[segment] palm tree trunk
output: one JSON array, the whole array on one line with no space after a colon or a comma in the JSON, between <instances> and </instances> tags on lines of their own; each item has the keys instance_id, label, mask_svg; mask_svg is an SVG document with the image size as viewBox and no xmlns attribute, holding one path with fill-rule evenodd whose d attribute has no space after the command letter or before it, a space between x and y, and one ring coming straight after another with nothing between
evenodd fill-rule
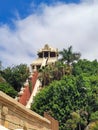
<instances>
[{"instance_id":1,"label":"palm tree trunk","mask_svg":"<svg viewBox=\"0 0 98 130\"><path fill-rule=\"evenodd\" d=\"M79 130L81 130L81 127L79 123Z\"/></svg>"}]
</instances>

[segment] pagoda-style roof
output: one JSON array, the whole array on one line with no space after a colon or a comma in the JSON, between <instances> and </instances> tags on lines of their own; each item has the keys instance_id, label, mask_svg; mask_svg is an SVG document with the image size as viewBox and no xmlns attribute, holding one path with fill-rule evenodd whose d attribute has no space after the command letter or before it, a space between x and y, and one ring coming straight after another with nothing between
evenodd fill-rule
<instances>
[{"instance_id":1,"label":"pagoda-style roof","mask_svg":"<svg viewBox=\"0 0 98 130\"><path fill-rule=\"evenodd\" d=\"M45 44L44 48L41 49L37 52L39 53L46 52L44 51L53 52L57 52L58 54L58 49L57 48L53 48L51 47L47 44Z\"/></svg>"}]
</instances>

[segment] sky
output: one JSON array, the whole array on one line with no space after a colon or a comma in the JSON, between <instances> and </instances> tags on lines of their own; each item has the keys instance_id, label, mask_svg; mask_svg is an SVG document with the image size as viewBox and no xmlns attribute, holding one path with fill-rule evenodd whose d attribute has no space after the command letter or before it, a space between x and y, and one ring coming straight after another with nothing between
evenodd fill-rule
<instances>
[{"instance_id":1,"label":"sky","mask_svg":"<svg viewBox=\"0 0 98 130\"><path fill-rule=\"evenodd\" d=\"M81 58L83 59L93 60L98 59L98 13L97 15L98 9L98 0L0 0L0 62L1 60L3 66L5 67L14 65L18 65L22 63L28 64L29 65L31 64L33 60L37 58L37 51L41 48L43 48L45 44L48 44L53 47L59 49L60 52L64 48L68 49L67 48L72 45L74 53L75 52L80 52L81 54Z\"/></svg>"}]
</instances>

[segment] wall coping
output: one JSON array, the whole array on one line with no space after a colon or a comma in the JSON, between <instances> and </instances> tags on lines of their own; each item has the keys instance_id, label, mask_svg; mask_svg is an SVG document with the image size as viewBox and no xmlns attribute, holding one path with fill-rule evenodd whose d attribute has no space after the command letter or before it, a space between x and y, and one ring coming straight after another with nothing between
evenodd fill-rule
<instances>
[{"instance_id":1,"label":"wall coping","mask_svg":"<svg viewBox=\"0 0 98 130\"><path fill-rule=\"evenodd\" d=\"M43 122L47 124L51 124L51 122L47 119L39 115L33 111L28 109L23 105L18 102L14 99L7 95L1 91L0 92L0 103L4 104L2 105L9 107L7 106L12 106L12 111L18 111L22 113L24 115L28 115L24 118L26 118L32 121L32 117L34 119L36 119L41 122Z\"/></svg>"}]
</instances>

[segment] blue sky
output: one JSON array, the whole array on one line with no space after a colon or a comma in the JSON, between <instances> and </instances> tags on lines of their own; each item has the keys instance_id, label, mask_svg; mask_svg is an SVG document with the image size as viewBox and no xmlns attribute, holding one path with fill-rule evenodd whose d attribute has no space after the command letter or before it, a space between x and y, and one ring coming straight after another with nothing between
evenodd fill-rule
<instances>
[{"instance_id":1,"label":"blue sky","mask_svg":"<svg viewBox=\"0 0 98 130\"><path fill-rule=\"evenodd\" d=\"M73 3L79 3L79 0L0 0L0 23L7 23L11 25L13 20L13 19L17 19L17 12L21 18L24 18L30 14L35 10L36 10L38 6L42 3L44 3L48 5L51 5L58 2ZM34 5L32 9L32 6L31 6L33 2Z\"/></svg>"},{"instance_id":2,"label":"blue sky","mask_svg":"<svg viewBox=\"0 0 98 130\"><path fill-rule=\"evenodd\" d=\"M1 60L4 67L5 67L22 63L31 64L32 62L36 57L37 51L41 48L47 43L51 46L59 49L60 50L64 49L62 48L67 48L71 45L73 46L73 50L76 51L80 52L82 54L82 58L86 58L90 60L98 59L98 14L97 16L98 8L98 0L45 0L0 0L0 62Z\"/></svg>"},{"instance_id":3,"label":"blue sky","mask_svg":"<svg viewBox=\"0 0 98 130\"><path fill-rule=\"evenodd\" d=\"M1 22L5 22L5 23L10 21L12 19L10 18L15 18L16 16L15 17L16 13L15 15L16 11L20 13L19 14L23 17L25 17L27 14L28 16L29 10L28 8L30 8L30 2L31 4L32 0L0 0L0 20Z\"/></svg>"}]
</instances>

